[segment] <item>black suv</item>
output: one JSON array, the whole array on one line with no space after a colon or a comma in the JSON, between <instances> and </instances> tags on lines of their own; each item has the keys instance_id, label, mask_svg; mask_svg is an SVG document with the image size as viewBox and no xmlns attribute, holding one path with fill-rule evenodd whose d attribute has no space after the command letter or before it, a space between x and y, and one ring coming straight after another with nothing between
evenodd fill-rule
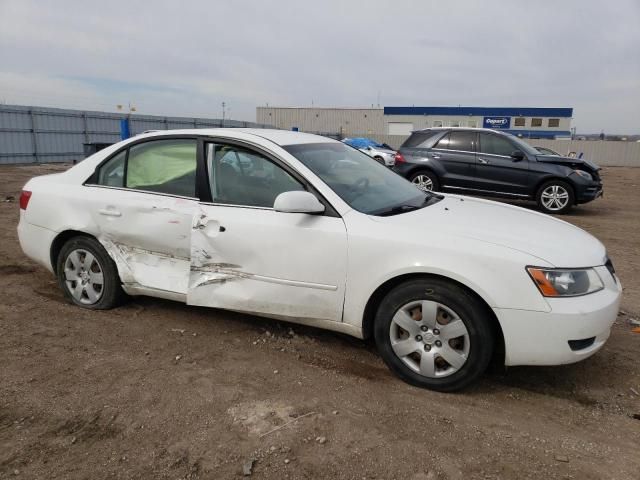
<instances>
[{"instance_id":1,"label":"black suv","mask_svg":"<svg viewBox=\"0 0 640 480\"><path fill-rule=\"evenodd\" d=\"M432 128L413 132L400 148L394 170L414 183L424 190L440 190L477 195L535 200L541 210L547 213L564 213L574 205L591 201L602 195L603 189L598 166L586 160L542 154L524 141L510 134L490 129Z\"/></svg>"}]
</instances>

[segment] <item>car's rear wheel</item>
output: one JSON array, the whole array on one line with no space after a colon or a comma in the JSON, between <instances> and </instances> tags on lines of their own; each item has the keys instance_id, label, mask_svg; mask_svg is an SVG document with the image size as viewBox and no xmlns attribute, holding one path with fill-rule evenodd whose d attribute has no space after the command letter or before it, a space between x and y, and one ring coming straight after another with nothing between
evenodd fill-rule
<instances>
[{"instance_id":1,"label":"car's rear wheel","mask_svg":"<svg viewBox=\"0 0 640 480\"><path fill-rule=\"evenodd\" d=\"M558 180L552 180L543 184L538 190L536 198L539 209L546 213L555 214L562 214L571 209L575 202L575 198L573 190L571 186L565 182Z\"/></svg>"},{"instance_id":2,"label":"car's rear wheel","mask_svg":"<svg viewBox=\"0 0 640 480\"><path fill-rule=\"evenodd\" d=\"M429 171L424 170L412 174L409 180L413 183L419 188L424 191L439 191L440 185L437 177L434 173Z\"/></svg>"},{"instance_id":3,"label":"car's rear wheel","mask_svg":"<svg viewBox=\"0 0 640 480\"><path fill-rule=\"evenodd\" d=\"M374 159L379 163L383 165L385 165L384 159L380 156L375 156Z\"/></svg>"},{"instance_id":4,"label":"car's rear wheel","mask_svg":"<svg viewBox=\"0 0 640 480\"><path fill-rule=\"evenodd\" d=\"M124 295L116 266L102 245L95 239L83 236L78 236L70 239L63 246L58 256L57 263L57 275L59 284L70 301L84 308L93 309L108 309L117 306L121 301Z\"/></svg>"},{"instance_id":5,"label":"car's rear wheel","mask_svg":"<svg viewBox=\"0 0 640 480\"><path fill-rule=\"evenodd\" d=\"M444 279L425 279L406 281L391 290L382 301L375 318L374 335L377 347L386 364L399 377L410 384L425 388L447 392L458 390L465 387L483 374L490 362L494 345L494 334L488 312L481 302L463 288Z\"/></svg>"}]
</instances>

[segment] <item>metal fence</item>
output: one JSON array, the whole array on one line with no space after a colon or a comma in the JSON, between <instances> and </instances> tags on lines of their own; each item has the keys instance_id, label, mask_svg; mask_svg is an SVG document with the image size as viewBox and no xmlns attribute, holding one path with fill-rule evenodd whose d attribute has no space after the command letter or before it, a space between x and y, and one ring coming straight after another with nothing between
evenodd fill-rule
<instances>
[{"instance_id":1,"label":"metal fence","mask_svg":"<svg viewBox=\"0 0 640 480\"><path fill-rule=\"evenodd\" d=\"M70 162L84 159L84 144L99 143L111 144L120 141L120 120L130 117L130 135L138 134L148 130L158 130L227 127L235 127L270 128L266 125L243 121L182 117L170 117L112 113L95 111L83 111L30 106L0 105L0 164Z\"/></svg>"}]
</instances>

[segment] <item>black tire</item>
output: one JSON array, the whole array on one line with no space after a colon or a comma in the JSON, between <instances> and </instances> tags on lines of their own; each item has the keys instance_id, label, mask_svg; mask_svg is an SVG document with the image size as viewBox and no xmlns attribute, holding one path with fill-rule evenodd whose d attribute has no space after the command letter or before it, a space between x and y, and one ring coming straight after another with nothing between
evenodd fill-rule
<instances>
[{"instance_id":1,"label":"black tire","mask_svg":"<svg viewBox=\"0 0 640 480\"><path fill-rule=\"evenodd\" d=\"M384 166L386 165L383 158L379 156L376 156L372 158L374 158L377 162Z\"/></svg>"},{"instance_id":2,"label":"black tire","mask_svg":"<svg viewBox=\"0 0 640 480\"><path fill-rule=\"evenodd\" d=\"M569 211L575 203L575 194L572 186L566 182L559 180L551 180L541 185L536 194L536 201L539 209L543 212L549 214L563 214ZM559 189L557 191L567 196L558 197L557 201L560 203L556 203L547 195L553 195L553 189L555 188Z\"/></svg>"},{"instance_id":3,"label":"black tire","mask_svg":"<svg viewBox=\"0 0 640 480\"><path fill-rule=\"evenodd\" d=\"M104 248L96 239L86 236L77 236L68 240L61 249L56 262L56 271L59 285L68 299L73 303L84 308L100 310L113 308L121 303L125 295L122 288L116 265ZM82 287L81 299L76 298L72 292L73 287L77 285L77 281L68 279L65 267L71 270L73 263L69 256L74 252L89 252L94 258L96 263L92 262L91 268L102 274L102 284L98 293L99 297L93 303L87 295L87 289ZM97 290L99 283L89 285L94 293ZM76 274L74 269L73 275L80 275L80 273ZM88 275L85 268L83 273ZM84 259L88 258L85 254Z\"/></svg>"},{"instance_id":4,"label":"black tire","mask_svg":"<svg viewBox=\"0 0 640 480\"><path fill-rule=\"evenodd\" d=\"M431 185L430 191L440 191L440 183L438 178L436 174L431 171L427 170L421 170L411 174L409 178L410 181L418 186L421 176L427 177L431 181Z\"/></svg>"},{"instance_id":5,"label":"black tire","mask_svg":"<svg viewBox=\"0 0 640 480\"><path fill-rule=\"evenodd\" d=\"M490 315L485 305L466 290L453 282L436 278L425 278L405 282L392 289L381 302L375 317L374 336L378 350L390 370L407 383L420 387L443 392L452 392L462 389L476 380L486 371L492 357L496 337ZM461 320L466 328L467 336L461 341L468 342L466 355L460 358L467 358L457 371L451 366L444 368L440 374L445 373L450 368L454 373L439 377L435 376L431 377L423 375L408 366L406 360L413 361L415 355L419 355L422 362L422 349L412 353L403 360L396 354L392 345L391 333L393 316L404 306L412 302L424 300L436 302L458 316L453 320ZM429 345L430 353L435 360L437 371L439 352L443 352L447 345L436 346L438 337L433 337L434 333L442 334L433 328L431 340L427 340L428 332L420 331L420 339L424 344L424 350L428 349L426 342L435 342ZM447 311L438 306L437 315L445 316ZM447 327L437 323L436 328L443 329ZM452 340L445 340L450 346Z\"/></svg>"}]
</instances>

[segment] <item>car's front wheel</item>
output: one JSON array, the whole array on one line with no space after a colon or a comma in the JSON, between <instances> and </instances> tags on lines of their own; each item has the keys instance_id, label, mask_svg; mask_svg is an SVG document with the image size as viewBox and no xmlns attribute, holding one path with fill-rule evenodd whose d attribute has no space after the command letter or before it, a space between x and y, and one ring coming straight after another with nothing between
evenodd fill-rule
<instances>
[{"instance_id":1,"label":"car's front wheel","mask_svg":"<svg viewBox=\"0 0 640 480\"><path fill-rule=\"evenodd\" d=\"M440 185L437 176L433 173L429 171L424 170L412 174L409 180L419 188L424 191L439 191Z\"/></svg>"},{"instance_id":2,"label":"car's front wheel","mask_svg":"<svg viewBox=\"0 0 640 480\"><path fill-rule=\"evenodd\" d=\"M494 336L486 307L476 298L460 286L446 280L425 278L402 283L390 291L381 303L375 319L374 334L377 347L386 364L395 374L408 383L421 387L446 392L458 390L466 386L483 374L489 364L493 352Z\"/></svg>"},{"instance_id":3,"label":"car's front wheel","mask_svg":"<svg viewBox=\"0 0 640 480\"><path fill-rule=\"evenodd\" d=\"M539 209L546 213L553 214L562 214L567 212L575 204L575 198L573 190L571 186L565 182L558 180L552 180L543 184L538 190L536 198Z\"/></svg>"},{"instance_id":4,"label":"car's front wheel","mask_svg":"<svg viewBox=\"0 0 640 480\"><path fill-rule=\"evenodd\" d=\"M59 284L70 301L79 306L90 309L108 309L117 306L121 301L124 295L116 266L102 245L95 239L83 236L78 236L70 239L63 246L58 256L57 263L57 275Z\"/></svg>"}]
</instances>

